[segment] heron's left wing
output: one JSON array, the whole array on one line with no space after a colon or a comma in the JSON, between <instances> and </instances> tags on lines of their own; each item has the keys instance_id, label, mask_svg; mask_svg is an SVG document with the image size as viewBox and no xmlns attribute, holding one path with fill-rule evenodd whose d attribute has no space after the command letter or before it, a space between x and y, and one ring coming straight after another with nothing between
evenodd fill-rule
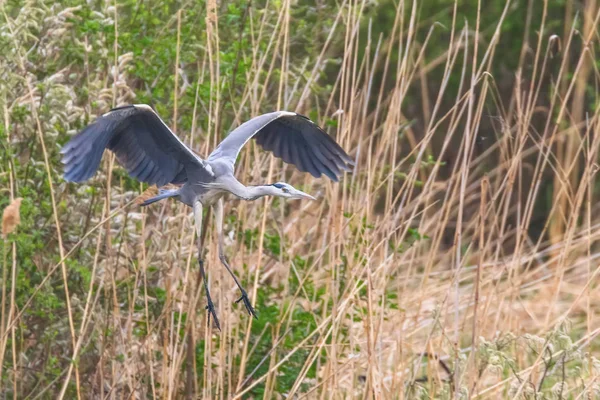
<instances>
[{"instance_id":1,"label":"heron's left wing","mask_svg":"<svg viewBox=\"0 0 600 400\"><path fill-rule=\"evenodd\" d=\"M228 135L208 157L208 161L226 160L233 166L242 147L253 137L259 145L287 163L295 165L300 171L309 173L315 177L320 177L323 173L335 182L346 171L350 171L354 163L345 151L325 132L317 125L305 116L296 113L284 111L278 111L258 116L242 124Z\"/></svg>"}]
</instances>

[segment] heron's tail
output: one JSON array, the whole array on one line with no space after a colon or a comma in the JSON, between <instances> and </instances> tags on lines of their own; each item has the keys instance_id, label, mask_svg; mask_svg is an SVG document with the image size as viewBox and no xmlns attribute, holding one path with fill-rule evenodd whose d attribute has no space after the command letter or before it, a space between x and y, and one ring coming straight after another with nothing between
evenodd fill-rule
<instances>
[{"instance_id":1,"label":"heron's tail","mask_svg":"<svg viewBox=\"0 0 600 400\"><path fill-rule=\"evenodd\" d=\"M143 206L147 206L148 205L164 199L166 198L175 197L179 195L179 189L168 190L160 189L158 195L153 197L146 200L142 203L139 205Z\"/></svg>"}]
</instances>

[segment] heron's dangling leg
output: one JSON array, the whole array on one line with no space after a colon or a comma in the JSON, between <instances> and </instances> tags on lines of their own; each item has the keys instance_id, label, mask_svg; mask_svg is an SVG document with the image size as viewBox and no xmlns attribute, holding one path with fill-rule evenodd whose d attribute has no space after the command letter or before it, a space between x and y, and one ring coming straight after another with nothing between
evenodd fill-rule
<instances>
[{"instance_id":1,"label":"heron's dangling leg","mask_svg":"<svg viewBox=\"0 0 600 400\"><path fill-rule=\"evenodd\" d=\"M240 290L242 295L235 303L243 302L249 314L257 319L256 313L246 292L231 269L225 256L223 248L224 247L223 228L223 202L220 198L214 207L217 233L218 237L218 245L219 259L232 277Z\"/></svg>"},{"instance_id":2,"label":"heron's dangling leg","mask_svg":"<svg viewBox=\"0 0 600 400\"><path fill-rule=\"evenodd\" d=\"M203 263L202 254L202 205L200 201L194 201L194 215L197 234L198 246L198 259L200 271L201 276L204 284L205 292L207 300L207 304L206 309L209 311L208 322L210 326L210 316L213 316L216 327L221 330L218 318L211 298L207 279Z\"/></svg>"}]
</instances>

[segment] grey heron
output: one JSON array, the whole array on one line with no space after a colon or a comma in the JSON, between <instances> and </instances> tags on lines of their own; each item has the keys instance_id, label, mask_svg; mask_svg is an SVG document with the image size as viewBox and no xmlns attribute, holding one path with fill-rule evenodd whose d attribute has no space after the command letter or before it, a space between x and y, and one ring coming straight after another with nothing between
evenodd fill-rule
<instances>
[{"instance_id":1,"label":"grey heron","mask_svg":"<svg viewBox=\"0 0 600 400\"><path fill-rule=\"evenodd\" d=\"M193 209L199 248L202 229L202 215L203 207L213 206L217 231L219 259L232 277L242 294L238 302L242 301L250 315L256 317L256 313L246 292L233 272L224 254L223 225L223 196L228 193L245 200L254 200L264 196L274 196L290 199L315 199L310 195L301 191L284 182L246 187L235 178L234 169L237 156L244 145L252 138L265 150L317 178L323 174L336 182L344 172L350 171L354 163L345 151L325 132L308 118L294 112L278 111L258 116L244 123L230 133L205 160L199 157L176 136L149 105L140 104L117 107L102 115L76 135L62 149L65 181L82 182L92 177L98 168L105 149L111 150L130 176L140 181L160 187L170 183L178 186L177 189L161 190L158 195L145 201L142 205L146 205L168 198L175 198ZM200 253L199 255L200 274L203 280L209 314L213 316L216 326L221 329L211 297Z\"/></svg>"}]
</instances>

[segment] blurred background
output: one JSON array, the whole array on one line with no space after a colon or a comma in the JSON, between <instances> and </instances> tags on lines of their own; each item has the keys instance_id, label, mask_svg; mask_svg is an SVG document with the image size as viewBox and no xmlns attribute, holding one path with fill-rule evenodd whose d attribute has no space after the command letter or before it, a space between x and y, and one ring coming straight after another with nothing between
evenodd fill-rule
<instances>
[{"instance_id":1,"label":"blurred background","mask_svg":"<svg viewBox=\"0 0 600 400\"><path fill-rule=\"evenodd\" d=\"M0 5L0 207L3 211L2 230L0 345L0 393L3 398L524 398L593 398L600 395L600 292L598 288L600 221L598 199L599 94L598 31L600 4L594 0L535 0L319 1L289 0L183 1L2 1ZM250 144L241 154L235 176L246 185L285 180L318 198L317 202L288 202L270 198L248 203L233 199L226 204L226 253L256 305L259 319L251 320L237 300L236 287L218 261L214 229L208 228L205 263L223 331L208 325L197 268L191 209L170 200L141 209L136 202L147 187L130 178L107 151L97 176L82 185L63 181L59 150L70 137L112 107L131 103L148 103L182 139L203 157L240 122L280 108L305 114L325 128L356 159L356 168L338 183L306 176Z\"/></svg>"}]
</instances>

